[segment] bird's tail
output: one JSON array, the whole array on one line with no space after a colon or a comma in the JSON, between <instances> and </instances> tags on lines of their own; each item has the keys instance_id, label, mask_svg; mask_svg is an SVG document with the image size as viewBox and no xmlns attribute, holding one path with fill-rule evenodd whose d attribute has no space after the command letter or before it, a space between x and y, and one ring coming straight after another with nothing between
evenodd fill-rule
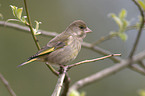
<instances>
[{"instance_id":1,"label":"bird's tail","mask_svg":"<svg viewBox=\"0 0 145 96\"><path fill-rule=\"evenodd\" d=\"M19 67L29 63L34 61L38 59L39 58L34 58L32 59L27 61L17 66Z\"/></svg>"}]
</instances>

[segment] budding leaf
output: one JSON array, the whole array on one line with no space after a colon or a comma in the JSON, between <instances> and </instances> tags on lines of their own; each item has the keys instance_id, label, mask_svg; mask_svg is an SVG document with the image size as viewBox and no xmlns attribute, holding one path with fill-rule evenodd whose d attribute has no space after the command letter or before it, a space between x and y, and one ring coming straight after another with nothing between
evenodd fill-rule
<instances>
[{"instance_id":1,"label":"budding leaf","mask_svg":"<svg viewBox=\"0 0 145 96\"><path fill-rule=\"evenodd\" d=\"M141 96L145 96L145 90L139 90L139 95Z\"/></svg>"},{"instance_id":2,"label":"budding leaf","mask_svg":"<svg viewBox=\"0 0 145 96\"><path fill-rule=\"evenodd\" d=\"M70 96L80 96L80 93L78 91L74 90L72 90L69 95Z\"/></svg>"},{"instance_id":3,"label":"budding leaf","mask_svg":"<svg viewBox=\"0 0 145 96\"><path fill-rule=\"evenodd\" d=\"M18 8L17 11L17 15L18 19L21 19L23 8Z\"/></svg>"},{"instance_id":4,"label":"budding leaf","mask_svg":"<svg viewBox=\"0 0 145 96\"><path fill-rule=\"evenodd\" d=\"M121 28L122 24L121 20L114 14L112 13L109 15L113 18L120 28Z\"/></svg>"},{"instance_id":5,"label":"budding leaf","mask_svg":"<svg viewBox=\"0 0 145 96\"><path fill-rule=\"evenodd\" d=\"M144 11L145 9L145 0L144 1L140 0L137 0L140 5L143 9Z\"/></svg>"},{"instance_id":6,"label":"budding leaf","mask_svg":"<svg viewBox=\"0 0 145 96\"><path fill-rule=\"evenodd\" d=\"M126 29L129 24L129 22L125 19L127 15L127 13L125 9L122 9L118 15L118 17L116 14L112 13L109 15L112 17L119 27L118 31L116 31L116 33L123 41L127 40L127 34L125 34Z\"/></svg>"},{"instance_id":7,"label":"budding leaf","mask_svg":"<svg viewBox=\"0 0 145 96\"><path fill-rule=\"evenodd\" d=\"M10 5L11 8L13 12L13 14L15 17L17 12L15 11L17 11L17 7L12 5Z\"/></svg>"},{"instance_id":8,"label":"budding leaf","mask_svg":"<svg viewBox=\"0 0 145 96\"><path fill-rule=\"evenodd\" d=\"M119 18L122 20L125 18L127 14L125 8L124 10L123 8L119 14Z\"/></svg>"},{"instance_id":9,"label":"budding leaf","mask_svg":"<svg viewBox=\"0 0 145 96\"><path fill-rule=\"evenodd\" d=\"M39 26L40 23L41 25L41 22L35 21L36 24L35 29L32 30L34 30L34 34L37 35L41 34L41 32L38 32Z\"/></svg>"},{"instance_id":10,"label":"budding leaf","mask_svg":"<svg viewBox=\"0 0 145 96\"><path fill-rule=\"evenodd\" d=\"M125 33L118 33L119 37L124 41L128 40L127 39L127 34Z\"/></svg>"}]
</instances>

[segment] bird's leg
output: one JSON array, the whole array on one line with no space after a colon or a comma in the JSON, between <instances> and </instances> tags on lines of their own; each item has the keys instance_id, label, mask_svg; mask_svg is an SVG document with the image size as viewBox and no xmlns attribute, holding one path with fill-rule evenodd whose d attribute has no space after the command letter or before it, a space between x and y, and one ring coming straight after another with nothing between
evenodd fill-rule
<instances>
[{"instance_id":1,"label":"bird's leg","mask_svg":"<svg viewBox=\"0 0 145 96\"><path fill-rule=\"evenodd\" d=\"M59 76L63 71L65 66L61 64L59 64L60 68L58 71L59 72Z\"/></svg>"}]
</instances>

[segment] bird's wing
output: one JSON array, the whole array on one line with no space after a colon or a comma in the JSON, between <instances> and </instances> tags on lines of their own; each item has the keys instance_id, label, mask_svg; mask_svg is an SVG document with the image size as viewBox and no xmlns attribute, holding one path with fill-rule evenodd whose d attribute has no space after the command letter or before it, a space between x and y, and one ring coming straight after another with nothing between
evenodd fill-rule
<instances>
[{"instance_id":1,"label":"bird's wing","mask_svg":"<svg viewBox=\"0 0 145 96\"><path fill-rule=\"evenodd\" d=\"M65 44L67 43L59 41L57 42L56 42L55 46L53 43L53 47L49 47L48 45L39 50L37 53L29 58L27 59L29 60L42 56L47 55L45 54L49 54L54 51L67 45Z\"/></svg>"}]
</instances>

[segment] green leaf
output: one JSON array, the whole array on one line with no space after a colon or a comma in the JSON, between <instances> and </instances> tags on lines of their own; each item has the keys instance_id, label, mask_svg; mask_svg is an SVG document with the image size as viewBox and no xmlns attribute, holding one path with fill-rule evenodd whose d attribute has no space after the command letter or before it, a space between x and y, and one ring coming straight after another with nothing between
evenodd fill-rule
<instances>
[{"instance_id":1,"label":"green leaf","mask_svg":"<svg viewBox=\"0 0 145 96\"><path fill-rule=\"evenodd\" d=\"M118 33L119 37L124 41L128 40L127 39L127 34L125 33Z\"/></svg>"},{"instance_id":2,"label":"green leaf","mask_svg":"<svg viewBox=\"0 0 145 96\"><path fill-rule=\"evenodd\" d=\"M17 7L16 6L10 5L11 8L13 12L13 15L16 16Z\"/></svg>"},{"instance_id":3,"label":"green leaf","mask_svg":"<svg viewBox=\"0 0 145 96\"><path fill-rule=\"evenodd\" d=\"M112 36L116 36L115 35L120 37L123 41L126 41L127 39L127 34L125 33L126 29L129 24L129 22L125 19L127 15L127 11L124 9L122 9L119 14L118 16L115 14L111 13L110 16L112 16L112 17L118 25L119 27L118 31L114 32L113 32Z\"/></svg>"},{"instance_id":4,"label":"green leaf","mask_svg":"<svg viewBox=\"0 0 145 96\"><path fill-rule=\"evenodd\" d=\"M86 96L86 92L81 92L80 96Z\"/></svg>"},{"instance_id":5,"label":"green leaf","mask_svg":"<svg viewBox=\"0 0 145 96\"><path fill-rule=\"evenodd\" d=\"M39 31L33 28L34 35L40 35L41 33L42 32L37 32Z\"/></svg>"},{"instance_id":6,"label":"green leaf","mask_svg":"<svg viewBox=\"0 0 145 96\"><path fill-rule=\"evenodd\" d=\"M127 13L125 9L122 9L120 13L119 14L119 18L122 20L126 17Z\"/></svg>"},{"instance_id":7,"label":"green leaf","mask_svg":"<svg viewBox=\"0 0 145 96\"><path fill-rule=\"evenodd\" d=\"M38 32L39 26L40 23L41 25L41 22L35 21L36 24L35 29L32 30L34 30L34 34L37 35L41 34L41 32Z\"/></svg>"},{"instance_id":8,"label":"green leaf","mask_svg":"<svg viewBox=\"0 0 145 96\"><path fill-rule=\"evenodd\" d=\"M143 9L144 11L145 9L145 1L139 0L137 0L140 5Z\"/></svg>"},{"instance_id":9,"label":"green leaf","mask_svg":"<svg viewBox=\"0 0 145 96\"><path fill-rule=\"evenodd\" d=\"M127 20L123 19L122 22L123 23L122 28L118 31L121 32L125 32L126 29L129 24L129 22Z\"/></svg>"},{"instance_id":10,"label":"green leaf","mask_svg":"<svg viewBox=\"0 0 145 96\"><path fill-rule=\"evenodd\" d=\"M80 96L80 93L78 91L74 90L72 90L69 95L70 96Z\"/></svg>"},{"instance_id":11,"label":"green leaf","mask_svg":"<svg viewBox=\"0 0 145 96\"><path fill-rule=\"evenodd\" d=\"M27 16L23 16L21 19L22 22L25 23L26 23L26 20Z\"/></svg>"},{"instance_id":12,"label":"green leaf","mask_svg":"<svg viewBox=\"0 0 145 96\"><path fill-rule=\"evenodd\" d=\"M118 18L115 14L111 13L110 16L113 18L120 28L122 27L122 23L120 19L121 18Z\"/></svg>"},{"instance_id":13,"label":"green leaf","mask_svg":"<svg viewBox=\"0 0 145 96\"><path fill-rule=\"evenodd\" d=\"M129 24L129 23L125 18L127 14L126 10L124 9L123 8L119 14L119 17L122 23L122 26L120 27L119 32L125 32L126 29Z\"/></svg>"},{"instance_id":14,"label":"green leaf","mask_svg":"<svg viewBox=\"0 0 145 96\"><path fill-rule=\"evenodd\" d=\"M17 14L16 14L19 20L20 19L21 19L23 8L18 8L17 10Z\"/></svg>"},{"instance_id":15,"label":"green leaf","mask_svg":"<svg viewBox=\"0 0 145 96\"><path fill-rule=\"evenodd\" d=\"M139 90L139 95L141 96L145 96L145 90Z\"/></svg>"},{"instance_id":16,"label":"green leaf","mask_svg":"<svg viewBox=\"0 0 145 96\"><path fill-rule=\"evenodd\" d=\"M123 20L123 24L125 27L123 28L126 28L129 24L130 23L126 20Z\"/></svg>"},{"instance_id":17,"label":"green leaf","mask_svg":"<svg viewBox=\"0 0 145 96\"><path fill-rule=\"evenodd\" d=\"M36 26L35 28L38 32L39 27L39 23L40 24L42 23L35 20Z\"/></svg>"}]
</instances>

